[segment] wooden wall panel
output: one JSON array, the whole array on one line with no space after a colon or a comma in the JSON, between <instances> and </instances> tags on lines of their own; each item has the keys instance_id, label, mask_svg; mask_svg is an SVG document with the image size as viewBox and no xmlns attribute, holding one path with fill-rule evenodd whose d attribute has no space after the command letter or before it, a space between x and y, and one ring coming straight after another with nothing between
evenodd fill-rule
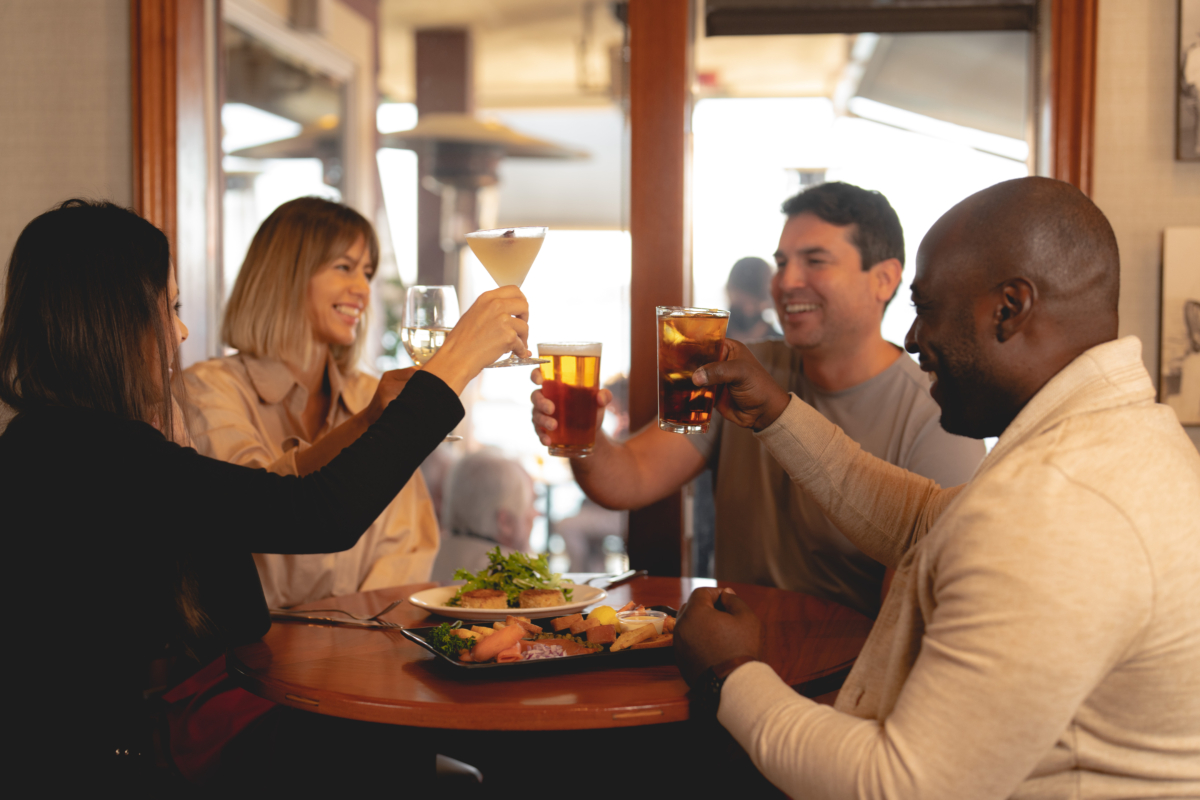
<instances>
[{"instance_id":1,"label":"wooden wall panel","mask_svg":"<svg viewBox=\"0 0 1200 800\"><path fill-rule=\"evenodd\" d=\"M630 230L632 242L631 317L632 346L629 395L631 427L635 430L657 419L657 378L655 306L685 304L691 267L688 171L690 148L691 3L687 0L632 0L629 4L630 54L631 185L630 204ZM632 565L666 577L683 574L682 504L678 494L629 515L629 552Z\"/></svg>"},{"instance_id":2,"label":"wooden wall panel","mask_svg":"<svg viewBox=\"0 0 1200 800\"><path fill-rule=\"evenodd\" d=\"M1092 190L1094 147L1095 83L1098 0L1049 0L1050 6L1050 125L1050 176L1074 184L1089 196Z\"/></svg>"}]
</instances>

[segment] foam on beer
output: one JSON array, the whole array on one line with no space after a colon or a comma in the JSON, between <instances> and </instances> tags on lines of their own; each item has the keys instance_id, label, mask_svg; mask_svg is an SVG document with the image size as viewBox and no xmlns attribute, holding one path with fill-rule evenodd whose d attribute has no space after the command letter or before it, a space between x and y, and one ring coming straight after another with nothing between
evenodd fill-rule
<instances>
[{"instance_id":1,"label":"foam on beer","mask_svg":"<svg viewBox=\"0 0 1200 800\"><path fill-rule=\"evenodd\" d=\"M601 357L602 343L594 342L575 342L571 343L563 343L537 344L539 356L586 356Z\"/></svg>"}]
</instances>

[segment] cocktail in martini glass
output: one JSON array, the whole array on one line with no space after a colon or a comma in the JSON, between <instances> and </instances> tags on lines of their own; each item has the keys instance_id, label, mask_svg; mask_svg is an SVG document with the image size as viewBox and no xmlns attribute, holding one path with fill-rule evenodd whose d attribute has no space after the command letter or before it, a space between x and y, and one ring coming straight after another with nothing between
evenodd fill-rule
<instances>
[{"instance_id":1,"label":"cocktail in martini glass","mask_svg":"<svg viewBox=\"0 0 1200 800\"><path fill-rule=\"evenodd\" d=\"M471 249L480 262L499 286L521 286L543 244L547 227L518 227L476 231L465 235ZM487 366L492 367L539 365L545 359L535 358L523 358L513 355Z\"/></svg>"}]
</instances>

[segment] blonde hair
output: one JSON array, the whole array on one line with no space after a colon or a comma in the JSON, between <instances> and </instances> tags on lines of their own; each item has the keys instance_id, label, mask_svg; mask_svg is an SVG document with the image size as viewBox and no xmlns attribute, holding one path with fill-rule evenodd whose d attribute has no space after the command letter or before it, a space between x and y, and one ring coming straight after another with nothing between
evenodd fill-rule
<instances>
[{"instance_id":1,"label":"blonde hair","mask_svg":"<svg viewBox=\"0 0 1200 800\"><path fill-rule=\"evenodd\" d=\"M253 238L228 302L222 328L222 337L227 345L247 354L278 359L306 368L313 355L313 334L306 310L309 280L326 264L344 254L361 235L368 248L372 271L378 267L379 243L373 227L360 213L344 205L315 197L303 197L280 205L262 224ZM367 326L367 313L359 321L354 345L331 346L330 350L339 368L346 374L356 366Z\"/></svg>"}]
</instances>

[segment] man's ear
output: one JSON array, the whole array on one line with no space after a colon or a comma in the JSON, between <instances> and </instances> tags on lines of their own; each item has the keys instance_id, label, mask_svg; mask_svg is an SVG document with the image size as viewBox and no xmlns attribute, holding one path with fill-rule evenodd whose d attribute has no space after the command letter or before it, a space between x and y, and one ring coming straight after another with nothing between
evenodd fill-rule
<instances>
[{"instance_id":1,"label":"man's ear","mask_svg":"<svg viewBox=\"0 0 1200 800\"><path fill-rule=\"evenodd\" d=\"M886 304L894 295L902 280L903 266L897 258L891 258L877 263L869 269L873 279L876 297L879 302Z\"/></svg>"},{"instance_id":2,"label":"man's ear","mask_svg":"<svg viewBox=\"0 0 1200 800\"><path fill-rule=\"evenodd\" d=\"M994 295L997 301L994 309L993 316L997 340L1002 343L1014 337L1031 319L1038 297L1035 285L1024 278L1013 278L997 286Z\"/></svg>"}]
</instances>

